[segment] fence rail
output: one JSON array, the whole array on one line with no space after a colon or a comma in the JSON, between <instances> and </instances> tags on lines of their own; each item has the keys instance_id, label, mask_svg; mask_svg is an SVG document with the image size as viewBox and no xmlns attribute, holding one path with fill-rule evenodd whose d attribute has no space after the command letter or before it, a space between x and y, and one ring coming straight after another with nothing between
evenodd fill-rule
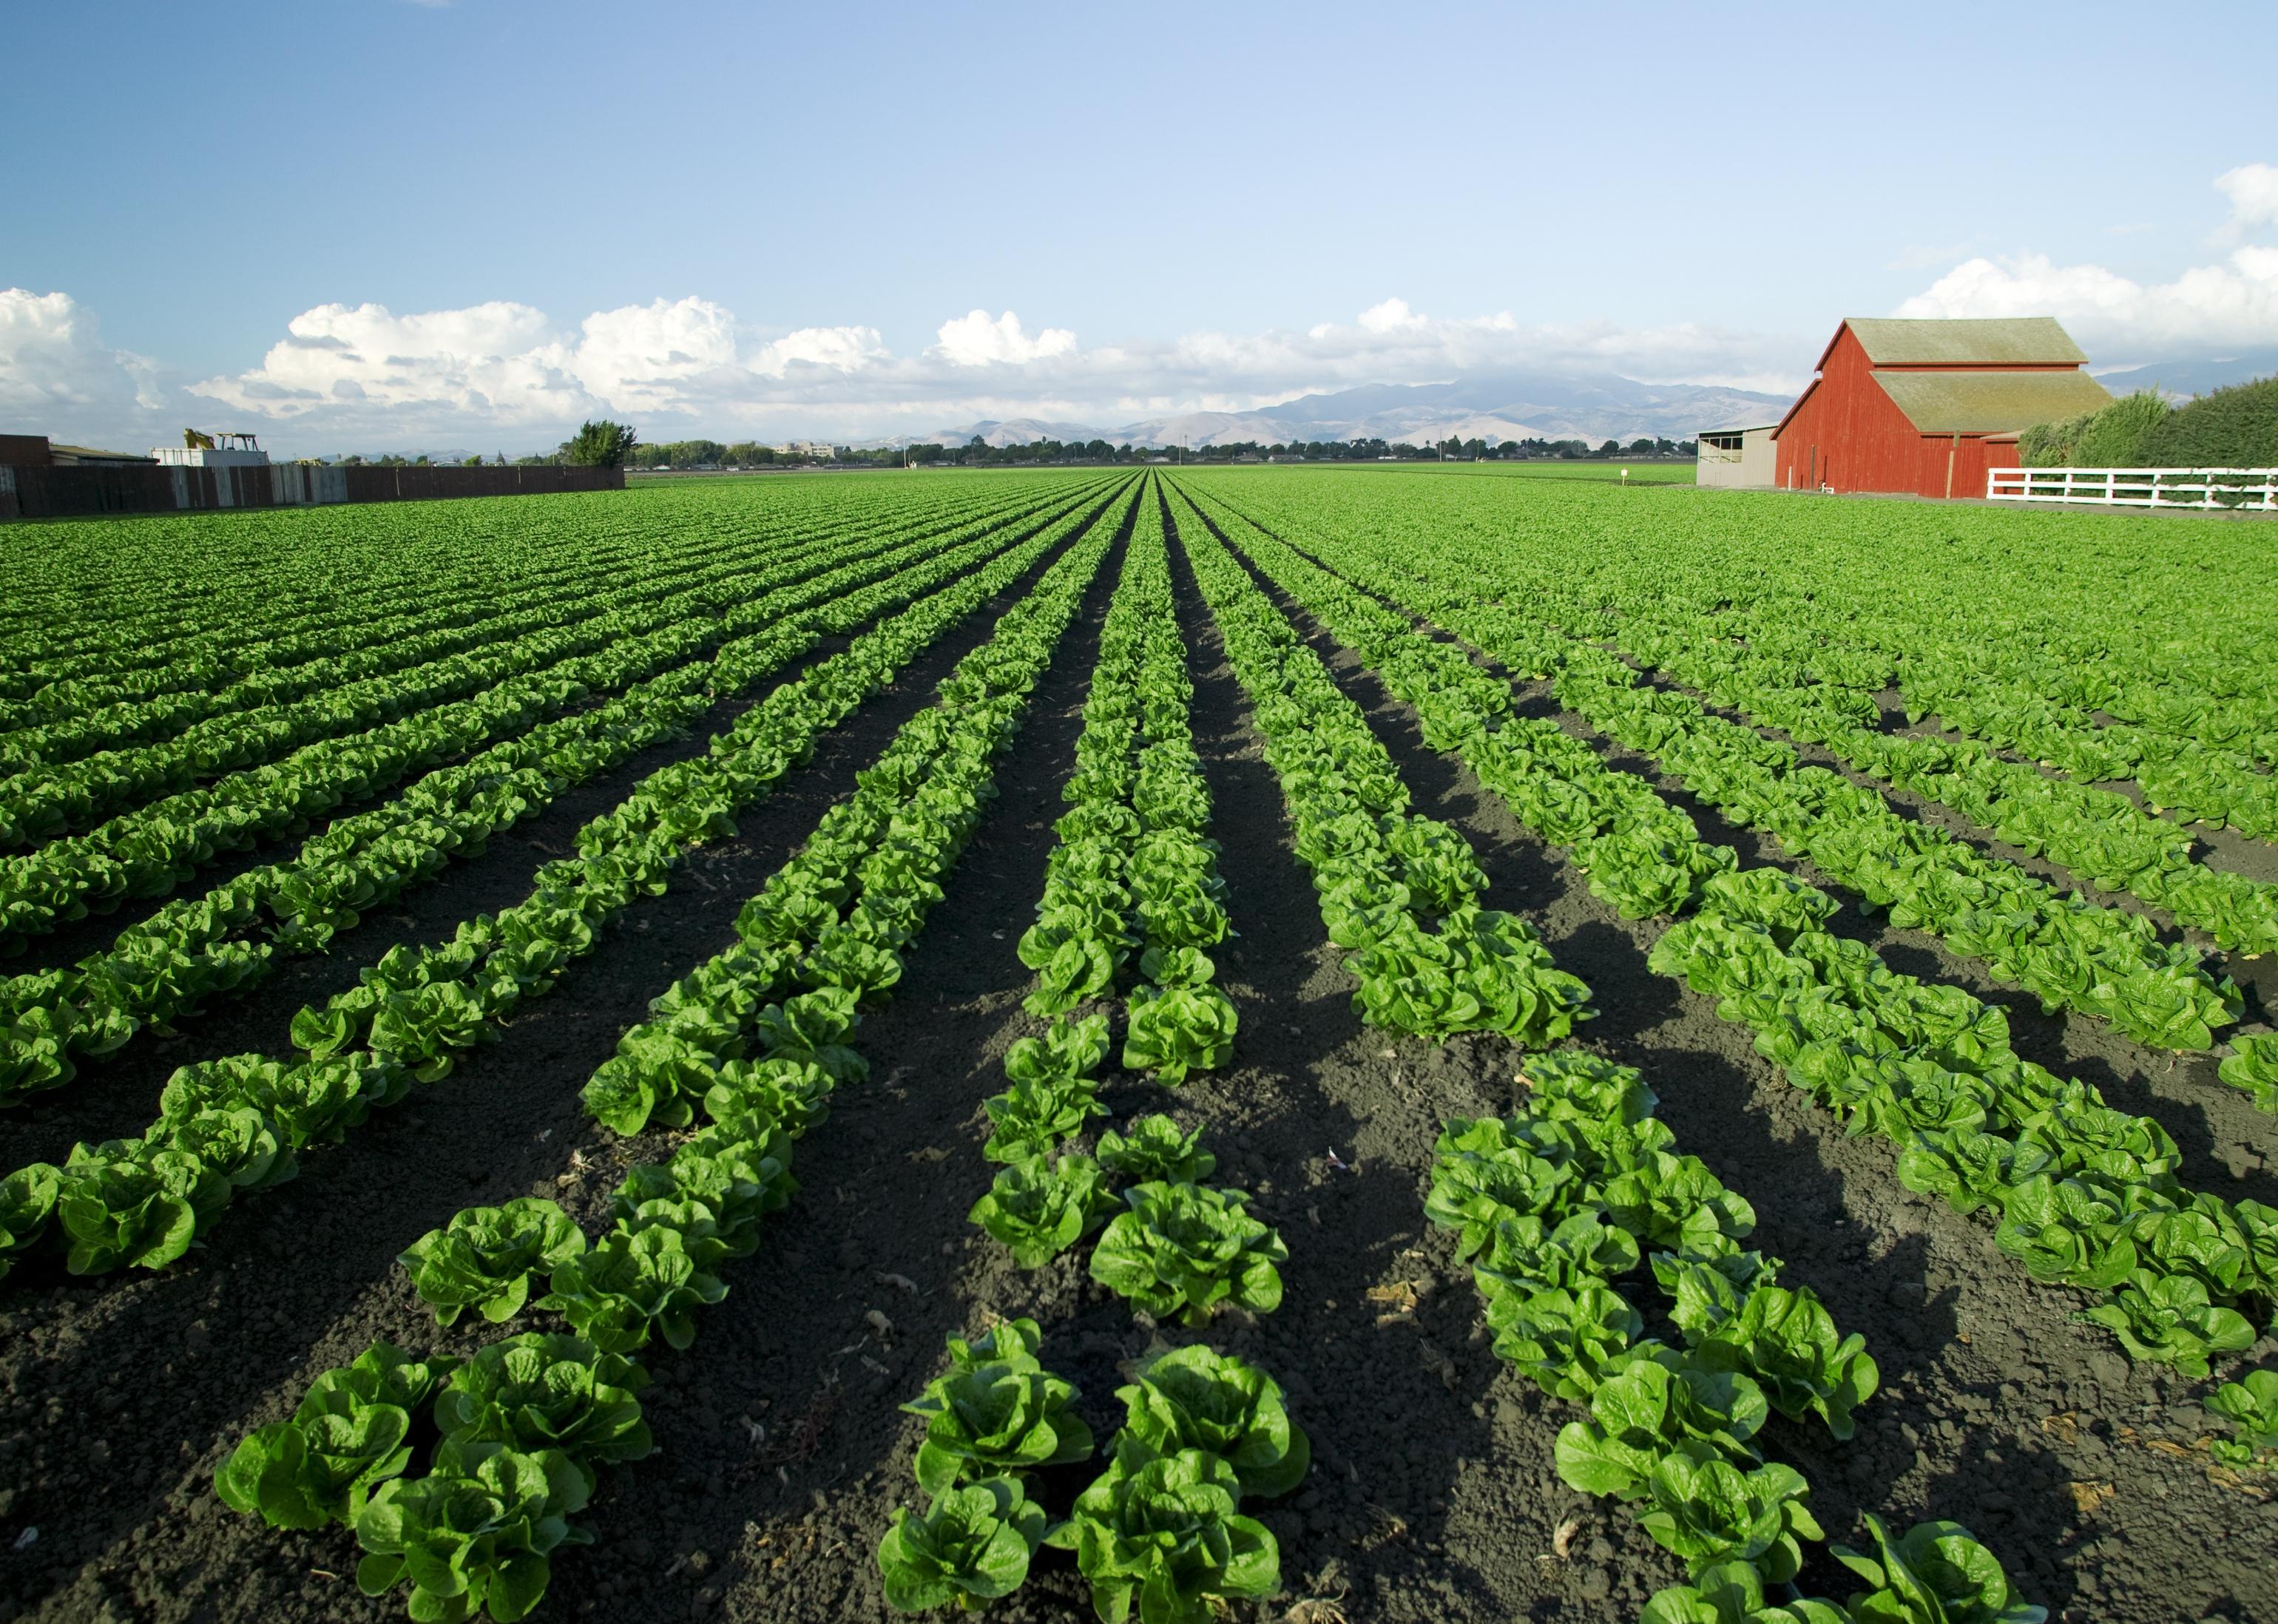
<instances>
[{"instance_id":1,"label":"fence rail","mask_svg":"<svg viewBox=\"0 0 2278 1624\"><path fill-rule=\"evenodd\" d=\"M2278 512L2278 469L2143 469L2010 468L1989 469L1986 496L1991 500Z\"/></svg>"}]
</instances>

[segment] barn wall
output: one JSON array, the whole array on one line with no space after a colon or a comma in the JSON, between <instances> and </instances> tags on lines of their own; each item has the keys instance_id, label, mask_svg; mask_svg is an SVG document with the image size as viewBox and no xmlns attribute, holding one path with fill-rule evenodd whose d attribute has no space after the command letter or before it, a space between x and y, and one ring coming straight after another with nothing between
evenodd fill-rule
<instances>
[{"instance_id":1,"label":"barn wall","mask_svg":"<svg viewBox=\"0 0 2278 1624\"><path fill-rule=\"evenodd\" d=\"M1923 491L1923 438L1875 381L1864 349L1846 326L1831 347L1819 380L1776 439L1775 484L1783 488L1814 488L1822 484L1838 491L1889 492ZM1942 492L1944 441L1940 443L1938 484L1928 493Z\"/></svg>"},{"instance_id":2,"label":"barn wall","mask_svg":"<svg viewBox=\"0 0 2278 1624\"><path fill-rule=\"evenodd\" d=\"M1957 498L1984 498L1987 491L1987 476L1990 469L2014 467L2018 461L2014 439L1997 445L1986 437L1963 437L1955 462L1951 494Z\"/></svg>"},{"instance_id":3,"label":"barn wall","mask_svg":"<svg viewBox=\"0 0 2278 1624\"><path fill-rule=\"evenodd\" d=\"M1925 434L1918 431L1877 382L1864 347L1846 324L1830 346L1821 375L1774 441L1774 484L1781 488L1812 489L1824 484L1838 492L1983 498L1990 469L2016 466L2014 436L1994 445L1981 435ZM1980 364L1904 365L1881 369L1886 372L1980 370ZM2072 371L2070 363L2003 365L2003 371Z\"/></svg>"}]
</instances>

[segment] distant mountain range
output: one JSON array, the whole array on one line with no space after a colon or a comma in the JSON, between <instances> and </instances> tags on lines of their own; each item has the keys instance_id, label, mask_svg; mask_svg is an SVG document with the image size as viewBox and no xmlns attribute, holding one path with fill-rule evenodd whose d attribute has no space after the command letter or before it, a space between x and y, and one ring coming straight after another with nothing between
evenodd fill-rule
<instances>
[{"instance_id":1,"label":"distant mountain range","mask_svg":"<svg viewBox=\"0 0 2278 1624\"><path fill-rule=\"evenodd\" d=\"M1253 440L1263 444L1379 438L1418 444L1448 438L1624 440L1644 436L1689 439L1706 429L1777 422L1791 398L1720 386L1644 384L1614 375L1515 374L1469 377L1443 384L1365 385L1240 412L1198 411L1110 427L1032 419L984 420L922 436L947 444L964 444L976 435L993 446L1028 443L1040 438L1193 447Z\"/></svg>"},{"instance_id":2,"label":"distant mountain range","mask_svg":"<svg viewBox=\"0 0 2278 1624\"><path fill-rule=\"evenodd\" d=\"M2090 369L2102 384L2116 396L2146 388L2155 388L2171 399L2192 398L2218 388L2278 374L2278 346L2244 350L2230 356L2190 360L2173 360L2132 364L2122 370Z\"/></svg>"},{"instance_id":3,"label":"distant mountain range","mask_svg":"<svg viewBox=\"0 0 2278 1624\"><path fill-rule=\"evenodd\" d=\"M1645 384L1615 375L1510 374L1468 376L1443 384L1365 385L1240 412L1196 411L1112 427L1041 419L986 420L907 438L961 445L976 435L993 446L1043 439L1198 447L1231 442L1337 441L1372 438L1419 444L1448 438L1623 440L1646 436L1687 439L1708 429L1775 423L1784 415L1793 397L1719 386ZM2278 347L2219 358L2143 362L2096 373L2115 394L2152 386L2176 400L2278 372Z\"/></svg>"}]
</instances>

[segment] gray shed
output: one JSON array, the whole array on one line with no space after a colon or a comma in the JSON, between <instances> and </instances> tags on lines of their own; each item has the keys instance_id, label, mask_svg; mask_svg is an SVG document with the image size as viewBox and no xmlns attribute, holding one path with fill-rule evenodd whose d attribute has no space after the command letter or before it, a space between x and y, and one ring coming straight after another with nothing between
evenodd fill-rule
<instances>
[{"instance_id":1,"label":"gray shed","mask_svg":"<svg viewBox=\"0 0 2278 1624\"><path fill-rule=\"evenodd\" d=\"M1697 435L1697 485L1728 488L1770 488L1776 484L1775 469L1776 448L1772 438L1777 423L1708 430Z\"/></svg>"}]
</instances>

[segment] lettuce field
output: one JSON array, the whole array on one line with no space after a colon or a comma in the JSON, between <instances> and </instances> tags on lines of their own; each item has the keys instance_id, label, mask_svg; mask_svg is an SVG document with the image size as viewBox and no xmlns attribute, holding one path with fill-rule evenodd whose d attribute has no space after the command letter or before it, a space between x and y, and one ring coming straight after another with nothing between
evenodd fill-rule
<instances>
[{"instance_id":1,"label":"lettuce field","mask_svg":"<svg viewBox=\"0 0 2278 1624\"><path fill-rule=\"evenodd\" d=\"M1719 492L1460 470L1218 468L753 478L573 496L13 526L0 554L0 1620L875 1620L973 1609L1008 1620L2010 1624L2278 1619L2278 596L2263 524Z\"/></svg>"}]
</instances>

